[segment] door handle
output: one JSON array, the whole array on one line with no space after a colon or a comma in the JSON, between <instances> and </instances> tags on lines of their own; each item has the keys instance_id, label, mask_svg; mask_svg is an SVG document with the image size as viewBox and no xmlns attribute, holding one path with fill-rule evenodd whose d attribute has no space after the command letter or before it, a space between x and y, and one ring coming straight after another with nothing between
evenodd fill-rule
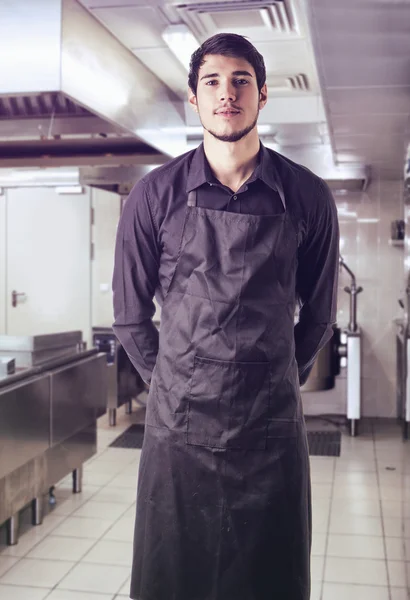
<instances>
[{"instance_id":1,"label":"door handle","mask_svg":"<svg viewBox=\"0 0 410 600\"><path fill-rule=\"evenodd\" d=\"M12 305L13 307L17 307L18 299L19 296L26 296L26 294L24 293L19 293L15 290L13 290L11 294L12 300Z\"/></svg>"}]
</instances>

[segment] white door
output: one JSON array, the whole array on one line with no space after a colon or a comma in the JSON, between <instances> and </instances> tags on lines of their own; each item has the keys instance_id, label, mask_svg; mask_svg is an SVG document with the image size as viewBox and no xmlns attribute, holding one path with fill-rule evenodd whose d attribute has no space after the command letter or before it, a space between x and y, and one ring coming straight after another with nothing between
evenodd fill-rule
<instances>
[{"instance_id":1,"label":"white door","mask_svg":"<svg viewBox=\"0 0 410 600\"><path fill-rule=\"evenodd\" d=\"M91 192L92 196L92 205L94 212L94 221L92 229L92 233L94 248L94 258L92 262L92 327L111 327L114 320L113 310L112 279L114 263L115 244L117 228L120 216L121 198L118 194L97 188L93 188Z\"/></svg>"},{"instance_id":2,"label":"white door","mask_svg":"<svg viewBox=\"0 0 410 600\"><path fill-rule=\"evenodd\" d=\"M0 189L0 335L6 334L6 197L4 192Z\"/></svg>"},{"instance_id":3,"label":"white door","mask_svg":"<svg viewBox=\"0 0 410 600\"><path fill-rule=\"evenodd\" d=\"M8 188L6 194L6 226L7 230L6 257L7 282L6 287L6 333L10 335L32 335L82 330L84 341L91 342L91 328L90 317L91 309L90 218L90 191L87 187L83 194L57 194L54 188ZM13 292L17 294L17 305L13 306Z\"/></svg>"}]
</instances>

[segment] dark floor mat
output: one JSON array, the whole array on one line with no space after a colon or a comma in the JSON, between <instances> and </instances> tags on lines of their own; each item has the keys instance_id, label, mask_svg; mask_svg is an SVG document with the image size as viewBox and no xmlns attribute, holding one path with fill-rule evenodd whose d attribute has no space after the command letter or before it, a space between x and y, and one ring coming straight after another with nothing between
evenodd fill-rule
<instances>
[{"instance_id":1,"label":"dark floor mat","mask_svg":"<svg viewBox=\"0 0 410 600\"><path fill-rule=\"evenodd\" d=\"M144 424L133 424L128 428L113 441L110 445L110 447L119 448L137 449L141 449L142 447L144 436Z\"/></svg>"},{"instance_id":2,"label":"dark floor mat","mask_svg":"<svg viewBox=\"0 0 410 600\"><path fill-rule=\"evenodd\" d=\"M337 431L307 431L309 451L310 456L340 456L341 446L341 433ZM142 449L144 434L144 426L141 424L133 424L113 441L109 447L136 449Z\"/></svg>"},{"instance_id":3,"label":"dark floor mat","mask_svg":"<svg viewBox=\"0 0 410 600\"><path fill-rule=\"evenodd\" d=\"M310 456L334 456L339 457L341 450L341 431L307 431L309 451Z\"/></svg>"}]
</instances>

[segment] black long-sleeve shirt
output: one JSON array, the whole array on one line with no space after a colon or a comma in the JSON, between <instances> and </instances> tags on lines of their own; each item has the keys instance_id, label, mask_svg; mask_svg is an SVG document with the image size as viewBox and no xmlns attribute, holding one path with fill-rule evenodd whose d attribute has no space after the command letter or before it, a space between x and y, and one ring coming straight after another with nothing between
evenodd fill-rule
<instances>
[{"instance_id":1,"label":"black long-sleeve shirt","mask_svg":"<svg viewBox=\"0 0 410 600\"><path fill-rule=\"evenodd\" d=\"M195 150L187 153L154 170L136 184L126 202L118 227L113 281L114 303L114 332L144 381L150 380L158 352L159 334L152 320L155 313L154 295L160 305L170 284L179 249L187 202L187 193L196 188L198 207L257 215L272 215L288 210L298 236L297 294L301 304L299 319L294 331L297 363L301 385L305 382L318 352L332 336L332 327L335 322L338 273L339 233L336 207L329 188L322 180L307 169L261 145L256 170L235 194L218 181L212 173L202 144ZM285 207L278 192L278 180L283 187Z\"/></svg>"}]
</instances>

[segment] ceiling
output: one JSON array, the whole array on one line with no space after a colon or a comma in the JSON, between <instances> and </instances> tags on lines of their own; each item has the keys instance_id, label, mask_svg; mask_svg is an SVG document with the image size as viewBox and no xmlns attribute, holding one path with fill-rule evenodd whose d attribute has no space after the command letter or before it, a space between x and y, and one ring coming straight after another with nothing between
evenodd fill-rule
<instances>
[{"instance_id":1,"label":"ceiling","mask_svg":"<svg viewBox=\"0 0 410 600\"><path fill-rule=\"evenodd\" d=\"M188 148L195 147L203 137L198 115L187 104L187 71L163 40L163 33L169 25L186 24L200 43L219 31L231 31L247 36L264 56L267 69L268 102L259 117L259 132L264 143L315 171L327 180L355 179L366 183L369 173L388 179L402 178L405 152L409 137L410 87L410 0L280 0L78 0L57 0L54 5L56 13L54 20L46 10L49 0L33 0L22 27L15 5L27 6L24 0L15 0L9 7L9 26L2 31L6 46L14 43L16 47L0 85L0 149L2 166L43 166L46 159L52 166L77 164L100 166L158 164ZM59 58L54 67L57 82L37 90L38 77L34 68L27 70L27 35L31 36L30 65L37 61L49 80L51 71L40 51L48 38L58 51L46 55ZM31 77L33 81L11 93L8 81ZM123 86L128 100L118 107L119 83ZM68 57L75 67L68 70Z\"/></svg>"},{"instance_id":2,"label":"ceiling","mask_svg":"<svg viewBox=\"0 0 410 600\"><path fill-rule=\"evenodd\" d=\"M186 23L200 42L220 30L237 32L248 36L265 58L270 100L260 116L260 123L271 126L271 134L266 141L284 153L293 156L293 149L304 147L308 157L308 148L324 147L324 154L332 156L341 173L344 167L370 165L373 173L378 173L385 178L398 178L402 176L404 151L407 140L410 104L410 1L356 0L275 0L262 2L258 0L188 0L184 2L161 0L80 0L90 11L159 78L181 98L185 98L187 73L163 41L161 34L169 24ZM285 11L287 27L268 28L259 13L268 6L273 11ZM288 78L303 74L308 84L308 90L288 88ZM197 117L186 107L186 121L193 133L188 135L192 142L196 142Z\"/></svg>"},{"instance_id":3,"label":"ceiling","mask_svg":"<svg viewBox=\"0 0 410 600\"><path fill-rule=\"evenodd\" d=\"M187 72L163 40L162 35L167 26L182 23L187 24L200 43L219 31L230 31L248 36L265 58L268 90L270 100L260 115L259 122L262 126L264 141L282 149L295 146L315 146L329 143L325 112L322 100L318 74L306 16L300 0L188 0L184 2L160 0L81 0L82 4L134 53L137 58L182 99L187 99ZM188 147L197 144L202 135L198 117L185 101L185 114L187 127ZM269 26L260 14L267 9L271 15L279 14L280 18Z\"/></svg>"},{"instance_id":4,"label":"ceiling","mask_svg":"<svg viewBox=\"0 0 410 600\"><path fill-rule=\"evenodd\" d=\"M373 174L377 173L383 178L402 178L405 150L409 140L410 86L410 0L343 0L343 4L335 0L308 0L313 40L321 79L331 138L336 160L342 164L357 160L371 165Z\"/></svg>"}]
</instances>

